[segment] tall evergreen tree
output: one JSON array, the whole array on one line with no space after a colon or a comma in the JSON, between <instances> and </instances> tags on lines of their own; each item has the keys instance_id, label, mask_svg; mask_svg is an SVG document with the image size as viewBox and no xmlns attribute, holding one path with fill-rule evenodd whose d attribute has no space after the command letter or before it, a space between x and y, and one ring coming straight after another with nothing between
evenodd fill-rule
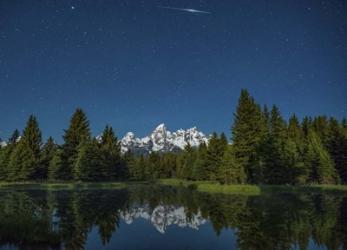
<instances>
[{"instance_id":1,"label":"tall evergreen tree","mask_svg":"<svg viewBox=\"0 0 347 250\"><path fill-rule=\"evenodd\" d=\"M27 142L26 140L21 140L16 146L14 150L11 154L8 166L7 180L12 181L20 181L32 179L35 177L34 174L36 170L35 168L36 164L36 161L35 156L30 146Z\"/></svg>"},{"instance_id":2,"label":"tall evergreen tree","mask_svg":"<svg viewBox=\"0 0 347 250\"><path fill-rule=\"evenodd\" d=\"M227 147L227 140L224 134L223 133L219 139L218 135L215 133L213 133L211 139L210 137L209 143L207 148L206 161L206 171L207 169L206 176L207 174L206 179L211 180L216 180L218 175L220 166L221 166L224 153Z\"/></svg>"},{"instance_id":3,"label":"tall evergreen tree","mask_svg":"<svg viewBox=\"0 0 347 250\"><path fill-rule=\"evenodd\" d=\"M2 180L6 179L7 175L7 163L5 162L9 161L5 159L9 156L5 156L7 155L7 150L8 146L5 147L1 147L0 150L0 180Z\"/></svg>"},{"instance_id":4,"label":"tall evergreen tree","mask_svg":"<svg viewBox=\"0 0 347 250\"><path fill-rule=\"evenodd\" d=\"M50 162L49 161L48 172L48 180L52 181L55 180L62 180L65 178L64 171L62 171L60 170L64 168L63 157L63 152L61 148L57 148L55 151L53 156Z\"/></svg>"},{"instance_id":5,"label":"tall evergreen tree","mask_svg":"<svg viewBox=\"0 0 347 250\"><path fill-rule=\"evenodd\" d=\"M95 139L91 140L85 141L79 145L77 157L75 161L73 171L73 175L75 180L86 181L98 181L103 180L104 177L102 172L103 166L103 159L101 155L100 148L97 141Z\"/></svg>"},{"instance_id":6,"label":"tall evergreen tree","mask_svg":"<svg viewBox=\"0 0 347 250\"><path fill-rule=\"evenodd\" d=\"M64 139L64 143L62 147L63 151L62 156L62 161L63 163L61 167L59 176L64 180L68 180L73 178L73 167L77 158L78 148L81 144L91 139L91 137L88 118L87 120L86 115L82 109L77 109L74 113L71 119L69 129L65 130Z\"/></svg>"},{"instance_id":7,"label":"tall evergreen tree","mask_svg":"<svg viewBox=\"0 0 347 250\"><path fill-rule=\"evenodd\" d=\"M319 137L324 146L328 145L327 144L327 142L329 130L328 126L329 126L327 117L325 116L317 116L316 118L315 116L312 122L312 127L316 133Z\"/></svg>"},{"instance_id":8,"label":"tall evergreen tree","mask_svg":"<svg viewBox=\"0 0 347 250\"><path fill-rule=\"evenodd\" d=\"M288 125L288 137L292 139L294 141L298 148L301 153L303 151L304 143L304 134L300 125L300 123L296 115L294 114L290 117Z\"/></svg>"},{"instance_id":9,"label":"tall evergreen tree","mask_svg":"<svg viewBox=\"0 0 347 250\"><path fill-rule=\"evenodd\" d=\"M197 180L201 180L208 179L208 167L206 162L207 154L207 146L205 143L201 143L203 144L199 145L197 152L196 160L194 161L193 170L193 179Z\"/></svg>"},{"instance_id":10,"label":"tall evergreen tree","mask_svg":"<svg viewBox=\"0 0 347 250\"><path fill-rule=\"evenodd\" d=\"M103 160L103 166L101 170L104 177L104 179L108 179L109 180L122 177L123 173L124 174L121 168L121 150L120 145L117 138L114 133L112 127L106 126L103 132L101 139L101 152Z\"/></svg>"},{"instance_id":11,"label":"tall evergreen tree","mask_svg":"<svg viewBox=\"0 0 347 250\"><path fill-rule=\"evenodd\" d=\"M274 105L271 111L270 126L270 131L266 140L263 146L264 148L263 154L264 168L264 179L266 183L273 184L282 184L287 182L287 167L284 161L284 147L286 140L286 127L285 122L281 116L279 111L277 107Z\"/></svg>"},{"instance_id":12,"label":"tall evergreen tree","mask_svg":"<svg viewBox=\"0 0 347 250\"><path fill-rule=\"evenodd\" d=\"M153 152L151 152L147 158L147 161L145 165L145 173L146 179L152 180L155 179L159 178L160 174L160 157L159 153Z\"/></svg>"},{"instance_id":13,"label":"tall evergreen tree","mask_svg":"<svg viewBox=\"0 0 347 250\"><path fill-rule=\"evenodd\" d=\"M47 179L48 177L48 172L49 166L54 156L57 149L57 146L54 141L52 137L49 137L42 149L39 166L35 174L39 179Z\"/></svg>"},{"instance_id":14,"label":"tall evergreen tree","mask_svg":"<svg viewBox=\"0 0 347 250\"><path fill-rule=\"evenodd\" d=\"M40 157L40 150L42 143L42 137L37 120L35 116L31 115L28 120L25 128L23 132L23 136L21 140L25 140L27 145L32 151L32 152L37 165Z\"/></svg>"},{"instance_id":15,"label":"tall evergreen tree","mask_svg":"<svg viewBox=\"0 0 347 250\"><path fill-rule=\"evenodd\" d=\"M232 146L228 146L228 147L224 153L221 163L221 164L218 170L217 177L218 181L223 184L240 184L245 183L246 179L246 176L244 170L242 166L239 162L236 161L234 152Z\"/></svg>"},{"instance_id":16,"label":"tall evergreen tree","mask_svg":"<svg viewBox=\"0 0 347 250\"><path fill-rule=\"evenodd\" d=\"M285 141L283 147L282 159L283 167L287 172L283 172L282 180L282 184L286 183L293 184L304 184L307 180L308 175L309 171L309 167L306 167L304 163L304 158L296 142L292 138L288 137Z\"/></svg>"},{"instance_id":17,"label":"tall evergreen tree","mask_svg":"<svg viewBox=\"0 0 347 250\"><path fill-rule=\"evenodd\" d=\"M38 123L35 116L31 115L28 120L21 139L15 147L15 148L11 154L10 159L8 166L8 180L25 180L37 178L36 173L39 167L40 153L40 149L42 141L41 136L41 132L39 128ZM18 137L18 133L17 134L16 130L11 142L19 141L14 137Z\"/></svg>"},{"instance_id":18,"label":"tall evergreen tree","mask_svg":"<svg viewBox=\"0 0 347 250\"><path fill-rule=\"evenodd\" d=\"M309 181L313 183L326 184L333 184L339 182L339 178L335 169L333 161L330 157L329 153L327 151L324 147L319 137L313 129L310 129L308 133L307 148L305 159L305 164L311 168Z\"/></svg>"},{"instance_id":19,"label":"tall evergreen tree","mask_svg":"<svg viewBox=\"0 0 347 250\"><path fill-rule=\"evenodd\" d=\"M347 183L347 133L344 131L342 123L341 126L336 119L332 118L329 120L328 131L326 137L326 146L335 164L335 166L339 174L342 183Z\"/></svg>"},{"instance_id":20,"label":"tall evergreen tree","mask_svg":"<svg viewBox=\"0 0 347 250\"><path fill-rule=\"evenodd\" d=\"M196 158L196 153L193 147L188 143L185 147L181 158L181 168L179 174L180 177L186 179L194 179L193 176L193 169Z\"/></svg>"},{"instance_id":21,"label":"tall evergreen tree","mask_svg":"<svg viewBox=\"0 0 347 250\"><path fill-rule=\"evenodd\" d=\"M137 180L144 180L145 178L145 162L144 157L142 154L139 159L136 158L131 150L129 150L123 154L121 160L121 165L127 167L128 171L128 177Z\"/></svg>"},{"instance_id":22,"label":"tall evergreen tree","mask_svg":"<svg viewBox=\"0 0 347 250\"><path fill-rule=\"evenodd\" d=\"M301 127L302 127L302 130L305 137L308 137L309 130L312 129L312 118L307 116L306 115L303 119Z\"/></svg>"},{"instance_id":23,"label":"tall evergreen tree","mask_svg":"<svg viewBox=\"0 0 347 250\"><path fill-rule=\"evenodd\" d=\"M9 164L11 155L16 147L16 146L18 143L18 142L20 135L19 131L16 129L15 129L10 138L6 147L2 148L1 152L0 153L0 180L6 180L8 177L9 171L10 173Z\"/></svg>"},{"instance_id":24,"label":"tall evergreen tree","mask_svg":"<svg viewBox=\"0 0 347 250\"><path fill-rule=\"evenodd\" d=\"M145 160L143 155L141 154L139 158L137 159L136 160L131 153L130 157L128 157L127 165L129 166L130 177L133 179L138 180L144 180L145 178Z\"/></svg>"},{"instance_id":25,"label":"tall evergreen tree","mask_svg":"<svg viewBox=\"0 0 347 250\"><path fill-rule=\"evenodd\" d=\"M266 126L263 115L259 106L255 103L254 99L250 96L247 90L242 90L241 93L235 115L234 123L232 127L232 136L236 160L239 162L245 171L247 176L248 182L254 183L259 182L261 178L261 174L259 169L259 165L255 163L257 156L257 151L261 142L266 131Z\"/></svg>"},{"instance_id":26,"label":"tall evergreen tree","mask_svg":"<svg viewBox=\"0 0 347 250\"><path fill-rule=\"evenodd\" d=\"M267 105L264 105L262 113L263 118L266 129L266 133L269 130L270 126L270 121L271 115L268 109Z\"/></svg>"},{"instance_id":27,"label":"tall evergreen tree","mask_svg":"<svg viewBox=\"0 0 347 250\"><path fill-rule=\"evenodd\" d=\"M160 178L167 178L176 177L177 161L177 154L175 153L170 153L170 152L162 155L162 160L161 158L162 164L162 173L160 176ZM193 178L195 178L194 175L194 165L193 168Z\"/></svg>"}]
</instances>

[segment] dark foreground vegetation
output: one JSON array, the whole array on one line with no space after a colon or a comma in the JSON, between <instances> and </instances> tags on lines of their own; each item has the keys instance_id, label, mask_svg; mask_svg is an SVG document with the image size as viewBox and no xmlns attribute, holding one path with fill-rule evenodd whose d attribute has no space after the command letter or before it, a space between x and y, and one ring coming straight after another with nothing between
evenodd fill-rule
<instances>
[{"instance_id":1,"label":"dark foreground vegetation","mask_svg":"<svg viewBox=\"0 0 347 250\"><path fill-rule=\"evenodd\" d=\"M148 155L135 155L130 152L122 155L120 145L112 127L106 126L99 141L91 135L88 119L82 109L77 109L71 118L69 127L64 132L64 141L63 145L57 145L51 137L43 145L41 132L36 117L31 115L22 134L16 129L8 142L8 145L0 149L0 180L9 182L34 180L65 181L104 181L127 180L153 180L161 178L177 178L189 180L215 181L224 184L289 184L294 185L317 184L347 184L347 123L346 118L340 121L332 117L328 118L324 116L306 117L301 121L293 114L288 121L283 119L278 108L274 105L270 110L257 104L247 91L243 89L234 117L234 122L231 126L232 144L229 144L226 135L213 133L207 145L202 145L198 148L194 148L189 145L181 153L152 153Z\"/></svg>"}]
</instances>

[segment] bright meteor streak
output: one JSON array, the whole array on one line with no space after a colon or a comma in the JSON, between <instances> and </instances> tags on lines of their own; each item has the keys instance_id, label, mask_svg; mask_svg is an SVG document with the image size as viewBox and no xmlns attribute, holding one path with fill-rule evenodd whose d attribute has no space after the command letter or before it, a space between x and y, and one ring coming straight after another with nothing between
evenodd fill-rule
<instances>
[{"instance_id":1,"label":"bright meteor streak","mask_svg":"<svg viewBox=\"0 0 347 250\"><path fill-rule=\"evenodd\" d=\"M211 12L199 10L193 9L183 8L179 8L164 6L158 6L158 8L161 8L174 10L183 11L191 13L202 14L211 14Z\"/></svg>"}]
</instances>

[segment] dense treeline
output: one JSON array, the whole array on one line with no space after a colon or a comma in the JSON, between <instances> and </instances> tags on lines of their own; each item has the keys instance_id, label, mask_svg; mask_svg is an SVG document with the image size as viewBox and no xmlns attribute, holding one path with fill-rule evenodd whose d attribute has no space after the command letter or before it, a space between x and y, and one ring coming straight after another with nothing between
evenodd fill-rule
<instances>
[{"instance_id":1,"label":"dense treeline","mask_svg":"<svg viewBox=\"0 0 347 250\"><path fill-rule=\"evenodd\" d=\"M41 133L36 118L31 115L21 137L16 129L9 141L8 145L1 149L0 154L0 179L10 181L37 180L72 180L91 181L112 180L125 177L126 162L124 162L121 156L119 143L113 131L112 127L106 126L100 140L95 139L91 135L88 121L85 114L81 109L77 109L71 119L69 128L65 130L64 139L64 144L60 145L55 144L51 136L42 147Z\"/></svg>"},{"instance_id":2,"label":"dense treeline","mask_svg":"<svg viewBox=\"0 0 347 250\"><path fill-rule=\"evenodd\" d=\"M229 144L226 135L213 133L207 145L203 144L196 148L187 145L184 151L180 153L152 153L148 155L135 156L130 151L122 156L120 145L112 127L106 126L100 139L93 138L90 131L89 122L85 114L81 109L77 109L71 118L69 127L65 131L63 145L57 145L51 137L44 145L38 123L34 116L30 116L22 135L16 129L8 142L8 145L0 149L0 179L8 181L39 180L109 181L122 179L149 180L159 178L182 178L192 180L208 180L223 183L306 184L316 183L324 184L347 183L347 119L340 121L334 118L328 118L324 116L306 117L301 121L293 114L287 122L281 115L278 107L274 106L269 110L267 106L261 107L249 94L246 90L242 90L231 129L232 133L232 144Z\"/></svg>"}]
</instances>

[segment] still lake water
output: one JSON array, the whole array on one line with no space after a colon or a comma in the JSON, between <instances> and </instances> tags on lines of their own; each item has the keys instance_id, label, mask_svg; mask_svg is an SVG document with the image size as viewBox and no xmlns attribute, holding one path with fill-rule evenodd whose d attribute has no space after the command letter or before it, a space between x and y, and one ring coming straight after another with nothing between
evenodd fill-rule
<instances>
[{"instance_id":1,"label":"still lake water","mask_svg":"<svg viewBox=\"0 0 347 250\"><path fill-rule=\"evenodd\" d=\"M235 195L207 194L188 189L156 186L135 185L125 189L57 191L10 189L0 189L0 249L152 249L292 249L347 249L347 196L335 195L323 193L274 193L257 196Z\"/></svg>"}]
</instances>

